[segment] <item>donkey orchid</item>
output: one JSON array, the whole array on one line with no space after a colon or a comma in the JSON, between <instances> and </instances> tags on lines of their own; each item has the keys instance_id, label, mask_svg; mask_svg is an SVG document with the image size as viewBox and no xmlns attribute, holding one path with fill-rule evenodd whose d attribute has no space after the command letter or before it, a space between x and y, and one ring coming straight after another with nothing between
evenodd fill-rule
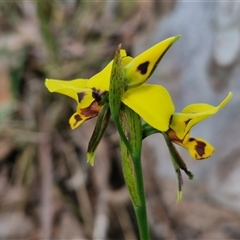
<instances>
[{"instance_id":1,"label":"donkey orchid","mask_svg":"<svg viewBox=\"0 0 240 240\"><path fill-rule=\"evenodd\" d=\"M126 90L122 96L122 102L137 113L150 125L161 131L166 131L169 127L169 122L171 117L174 112L174 106L172 102L171 97L168 92L164 87L157 85L143 84L151 75L161 59L167 51L180 36L174 36L176 37L171 37L155 45L134 58L127 56L125 50L121 50L122 62L124 69L127 83ZM49 91L64 94L74 99L77 103L77 108L75 113L71 117L69 121L71 128L74 129L80 126L83 122L96 116L97 116L102 107L102 99L109 90L110 78L113 60L103 69L103 70L89 79L77 79L69 81L60 80L46 79L45 84Z\"/></svg>"},{"instance_id":2,"label":"donkey orchid","mask_svg":"<svg viewBox=\"0 0 240 240\"><path fill-rule=\"evenodd\" d=\"M179 145L188 149L190 155L197 160L205 159L211 156L215 149L206 141L200 138L190 137L191 128L198 123L215 114L229 102L232 96L231 91L226 98L216 107L206 104L199 103L197 104L193 104L189 105L183 109L181 113L174 113L171 120L169 130L166 132L171 141Z\"/></svg>"}]
</instances>

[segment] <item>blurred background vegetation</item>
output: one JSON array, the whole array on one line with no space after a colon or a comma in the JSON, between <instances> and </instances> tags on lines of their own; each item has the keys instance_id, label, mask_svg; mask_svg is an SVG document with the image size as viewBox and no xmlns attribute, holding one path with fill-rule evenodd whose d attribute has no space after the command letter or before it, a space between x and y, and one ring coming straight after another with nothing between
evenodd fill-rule
<instances>
[{"instance_id":1,"label":"blurred background vegetation","mask_svg":"<svg viewBox=\"0 0 240 240\"><path fill-rule=\"evenodd\" d=\"M138 239L138 235L134 213L123 181L118 144L118 136L111 122L97 152L95 166L91 167L86 161L87 145L95 123L94 119L87 122L79 129L72 131L67 121L76 107L74 102L66 97L48 93L44 85L45 78L65 79L88 78L100 70L112 59L117 45L121 43L130 55L136 55L137 50L143 51L149 46L142 48L145 40L159 21L171 14L178 4L174 1L83 1L79 0L65 1L0 1L0 200L0 239ZM151 234L153 239L214 239L240 238L240 219L238 214L221 205L217 205L205 195L205 186L197 183L188 182L184 186L186 195L180 204L176 205L176 185L174 179L165 181L161 173L156 172L158 158L149 144L145 143L143 151L143 160ZM223 68L224 73L228 75L232 68ZM166 76L176 80L176 72ZM212 63L215 71L219 68ZM182 33L178 31L171 35Z\"/></svg>"}]
</instances>

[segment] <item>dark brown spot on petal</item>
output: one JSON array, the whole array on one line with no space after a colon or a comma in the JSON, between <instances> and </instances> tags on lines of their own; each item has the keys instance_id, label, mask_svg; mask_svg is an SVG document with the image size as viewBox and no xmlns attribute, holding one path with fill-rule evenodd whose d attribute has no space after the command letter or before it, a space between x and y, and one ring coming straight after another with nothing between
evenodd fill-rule
<instances>
[{"instance_id":1,"label":"dark brown spot on petal","mask_svg":"<svg viewBox=\"0 0 240 240\"><path fill-rule=\"evenodd\" d=\"M74 126L80 121L82 120L81 116L79 114L75 114L74 117L74 118L76 122L72 125Z\"/></svg>"},{"instance_id":2,"label":"dark brown spot on petal","mask_svg":"<svg viewBox=\"0 0 240 240\"><path fill-rule=\"evenodd\" d=\"M97 101L93 101L90 105L89 107L81 109L81 115L82 115L88 118L89 119L94 117L97 116L101 108L101 106L99 106Z\"/></svg>"},{"instance_id":3,"label":"dark brown spot on petal","mask_svg":"<svg viewBox=\"0 0 240 240\"><path fill-rule=\"evenodd\" d=\"M196 143L195 149L199 156L202 157L204 157L202 156L206 153L205 152L206 143L205 143L201 141L199 141L193 138L190 138L189 141L192 142L190 141L195 141Z\"/></svg>"},{"instance_id":4,"label":"dark brown spot on petal","mask_svg":"<svg viewBox=\"0 0 240 240\"><path fill-rule=\"evenodd\" d=\"M85 93L83 92L79 93L77 93L78 99L79 104L80 103L84 97L85 95Z\"/></svg>"},{"instance_id":5,"label":"dark brown spot on petal","mask_svg":"<svg viewBox=\"0 0 240 240\"><path fill-rule=\"evenodd\" d=\"M81 116L79 114L75 114L77 115L74 115L74 117L77 122L82 120Z\"/></svg>"},{"instance_id":6,"label":"dark brown spot on petal","mask_svg":"<svg viewBox=\"0 0 240 240\"><path fill-rule=\"evenodd\" d=\"M141 64L137 67L137 71L138 71L143 75L147 73L148 67L150 63L151 62L147 61Z\"/></svg>"},{"instance_id":7,"label":"dark brown spot on petal","mask_svg":"<svg viewBox=\"0 0 240 240\"><path fill-rule=\"evenodd\" d=\"M176 143L182 146L183 144L182 145L182 140L181 140L177 137L176 133L173 129L169 128L166 133L167 133L167 134L171 141Z\"/></svg>"},{"instance_id":8,"label":"dark brown spot on petal","mask_svg":"<svg viewBox=\"0 0 240 240\"><path fill-rule=\"evenodd\" d=\"M95 89L97 88L92 88L92 97L99 103L103 98L106 92L100 92L102 91Z\"/></svg>"}]
</instances>

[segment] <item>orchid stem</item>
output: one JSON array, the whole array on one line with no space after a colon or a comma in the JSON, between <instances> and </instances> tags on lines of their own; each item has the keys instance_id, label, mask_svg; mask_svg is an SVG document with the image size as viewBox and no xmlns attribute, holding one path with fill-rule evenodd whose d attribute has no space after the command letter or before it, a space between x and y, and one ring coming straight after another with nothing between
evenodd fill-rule
<instances>
[{"instance_id":1,"label":"orchid stem","mask_svg":"<svg viewBox=\"0 0 240 240\"><path fill-rule=\"evenodd\" d=\"M148 223L146 205L146 199L144 185L142 166L141 160L142 144L142 126L141 121L139 117L136 113L132 112L132 118L133 118L135 122L134 127L135 127L133 131L134 131L136 135L135 137L136 141L135 140L134 155L133 162L134 166L136 181L137 184L140 203L140 206L138 206L134 205L134 208L138 224L140 237L141 240L150 240L149 230Z\"/></svg>"},{"instance_id":2,"label":"orchid stem","mask_svg":"<svg viewBox=\"0 0 240 240\"><path fill-rule=\"evenodd\" d=\"M141 159L142 145L142 125L141 120L138 114L137 114L132 110L126 106L123 106L123 112L125 115L125 119L123 114L121 118L122 123L120 126L123 131L124 137L128 132L128 136L127 142L130 146L132 154L126 144L125 146L130 154L132 166L130 163L129 168L131 173L130 177L127 172L123 170L125 173L125 179L132 201L138 225L139 233L141 240L150 240L149 230L148 223L146 205L146 201L144 185ZM135 195L134 189L136 189L137 197ZM130 181L128 180L134 177L134 180ZM136 185L128 185L133 183L134 181ZM131 171L131 165L133 169ZM123 137L122 141L123 143Z\"/></svg>"},{"instance_id":3,"label":"orchid stem","mask_svg":"<svg viewBox=\"0 0 240 240\"><path fill-rule=\"evenodd\" d=\"M134 156L132 148L129 142L126 137L121 125L120 121L119 116L113 116L114 122L120 136L125 145L130 153L133 160L136 157Z\"/></svg>"},{"instance_id":4,"label":"orchid stem","mask_svg":"<svg viewBox=\"0 0 240 240\"><path fill-rule=\"evenodd\" d=\"M140 237L141 240L150 240L149 230L147 217L146 204L146 200L144 186L143 176L140 153L134 160L134 165L138 190L140 202L141 205L139 206L135 206L134 204L134 208L138 224ZM140 148L140 152L141 154L141 150Z\"/></svg>"}]
</instances>

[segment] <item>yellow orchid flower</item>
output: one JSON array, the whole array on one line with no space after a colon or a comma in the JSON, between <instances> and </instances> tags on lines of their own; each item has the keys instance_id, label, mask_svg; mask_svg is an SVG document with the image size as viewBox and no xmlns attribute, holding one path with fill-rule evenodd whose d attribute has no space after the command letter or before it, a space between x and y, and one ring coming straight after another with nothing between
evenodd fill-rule
<instances>
[{"instance_id":1,"label":"yellow orchid flower","mask_svg":"<svg viewBox=\"0 0 240 240\"><path fill-rule=\"evenodd\" d=\"M121 101L137 113L148 123L155 128L161 131L166 131L169 127L169 123L171 116L174 112L174 106L172 102L171 97L168 92L164 87L157 85L143 84L151 75L165 53L180 36L174 36L176 37L171 37L155 45L141 54L134 58L127 56L125 50L121 50L122 64L124 67L127 83L126 90L123 94ZM89 79L77 79L69 81L60 80L46 79L45 85L50 92L57 92L68 96L74 99L78 103L76 111L71 117L69 121L71 128L74 129L81 125L85 121L98 115L98 114L102 107L100 103L104 96L109 90L110 78L113 60L103 69L103 70Z\"/></svg>"},{"instance_id":2,"label":"yellow orchid flower","mask_svg":"<svg viewBox=\"0 0 240 240\"><path fill-rule=\"evenodd\" d=\"M215 114L228 103L232 96L231 91L226 98L216 107L206 104L193 104L189 105L183 109L181 113L174 113L171 120L169 130L166 132L171 141L179 145L188 149L190 155L197 160L205 159L211 156L214 151L213 146L203 139L194 137L190 137L191 128L198 123Z\"/></svg>"}]
</instances>

